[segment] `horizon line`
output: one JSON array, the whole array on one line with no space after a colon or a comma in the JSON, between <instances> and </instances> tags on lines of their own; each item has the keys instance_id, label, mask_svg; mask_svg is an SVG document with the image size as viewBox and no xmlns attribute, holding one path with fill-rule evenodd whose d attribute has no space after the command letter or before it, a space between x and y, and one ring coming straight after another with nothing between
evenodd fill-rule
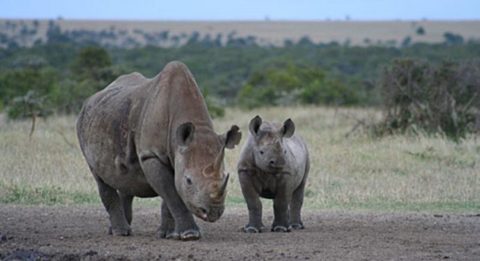
<instances>
[{"instance_id":1,"label":"horizon line","mask_svg":"<svg viewBox=\"0 0 480 261\"><path fill-rule=\"evenodd\" d=\"M19 17L15 18L7 17L0 17L0 20L23 20L32 21L36 20L57 21L93 21L116 22L191 22L274 22L344 22L471 22L480 21L480 18L470 19L469 18L463 19L430 19L426 18L416 19L402 19L400 18L394 19L331 19L327 18L323 19L138 19L124 18L126 19L118 18L66 18L61 16L54 18L25 18Z\"/></svg>"}]
</instances>

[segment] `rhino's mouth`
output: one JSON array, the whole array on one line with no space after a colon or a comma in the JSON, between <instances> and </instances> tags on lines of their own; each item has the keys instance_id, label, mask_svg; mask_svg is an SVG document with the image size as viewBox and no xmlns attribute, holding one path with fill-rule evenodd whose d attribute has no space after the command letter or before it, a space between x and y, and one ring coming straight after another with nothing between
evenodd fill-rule
<instances>
[{"instance_id":1,"label":"rhino's mouth","mask_svg":"<svg viewBox=\"0 0 480 261\"><path fill-rule=\"evenodd\" d=\"M260 168L264 171L268 173L276 174L280 172L283 172L284 168L284 166L266 166L262 168Z\"/></svg>"},{"instance_id":2,"label":"rhino's mouth","mask_svg":"<svg viewBox=\"0 0 480 261\"><path fill-rule=\"evenodd\" d=\"M207 222L214 222L218 220L221 216L223 214L224 208L223 206L214 206L216 207L211 207L208 211L206 208L200 207L193 207L193 214L199 218Z\"/></svg>"},{"instance_id":3,"label":"rhino's mouth","mask_svg":"<svg viewBox=\"0 0 480 261\"><path fill-rule=\"evenodd\" d=\"M279 165L277 166L268 166L268 170L269 169L273 171L279 171L283 169L284 167L283 165Z\"/></svg>"}]
</instances>

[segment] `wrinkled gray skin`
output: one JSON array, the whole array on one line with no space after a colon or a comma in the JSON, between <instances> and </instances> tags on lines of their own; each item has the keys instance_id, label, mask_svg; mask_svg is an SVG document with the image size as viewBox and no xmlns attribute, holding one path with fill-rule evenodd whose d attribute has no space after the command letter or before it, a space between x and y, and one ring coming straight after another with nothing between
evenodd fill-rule
<instances>
[{"instance_id":1,"label":"wrinkled gray skin","mask_svg":"<svg viewBox=\"0 0 480 261\"><path fill-rule=\"evenodd\" d=\"M242 229L246 232L253 233L263 232L264 228L262 221L262 205L259 197L273 199L274 205L274 219L271 230L275 232L288 232L292 229L304 229L301 219L301 209L303 202L305 185L309 170L309 154L305 143L299 136L294 135L295 127L293 122L289 119L282 125L262 121L261 117L257 116L250 121L248 139L243 148L238 165L238 173L243 195L247 203L249 214L249 223Z\"/></svg>"},{"instance_id":2,"label":"wrinkled gray skin","mask_svg":"<svg viewBox=\"0 0 480 261\"><path fill-rule=\"evenodd\" d=\"M228 178L224 171L223 161L225 148L232 148L237 145L241 137L236 125L223 135L216 135L204 99L192 75L186 66L179 62L171 62L154 78L148 79L137 73L121 76L103 90L95 94L86 101L77 121L77 133L82 151L97 183L100 195L111 221L110 234L127 236L131 233L130 226L132 219L132 201L134 196L143 197L153 197L160 196L163 200L161 210L161 224L158 232L160 237L187 240L194 240L200 238L200 233L191 213L208 222L213 222L220 218L224 210L224 203Z\"/></svg>"}]
</instances>

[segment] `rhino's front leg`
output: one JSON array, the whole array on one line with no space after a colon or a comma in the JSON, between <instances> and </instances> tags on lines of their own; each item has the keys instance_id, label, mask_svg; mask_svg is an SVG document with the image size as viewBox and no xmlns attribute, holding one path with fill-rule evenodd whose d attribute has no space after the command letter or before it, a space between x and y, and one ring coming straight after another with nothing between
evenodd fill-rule
<instances>
[{"instance_id":1,"label":"rhino's front leg","mask_svg":"<svg viewBox=\"0 0 480 261\"><path fill-rule=\"evenodd\" d=\"M290 194L285 185L280 185L282 186L277 187L277 192L274 199L274 219L271 230L274 232L290 232L289 221L289 204L291 200L291 192Z\"/></svg>"},{"instance_id":2,"label":"rhino's front leg","mask_svg":"<svg viewBox=\"0 0 480 261\"><path fill-rule=\"evenodd\" d=\"M243 231L247 233L261 233L264 227L262 220L262 206L258 192L255 190L254 185L252 181L252 175L247 171L239 171L239 178L241 185L242 193L246 201L249 213L249 220L248 224L243 227Z\"/></svg>"},{"instance_id":3,"label":"rhino's front leg","mask_svg":"<svg viewBox=\"0 0 480 261\"><path fill-rule=\"evenodd\" d=\"M194 220L191 212L187 208L177 192L175 187L173 171L158 160L154 158L143 161L142 168L145 174L146 179L152 187L162 198L166 206L163 212L166 214L161 217L168 217L168 210L174 221L174 232L165 235L169 238L184 240L196 240L200 238L200 231ZM165 227L168 226L167 223L171 223L166 221Z\"/></svg>"},{"instance_id":4,"label":"rhino's front leg","mask_svg":"<svg viewBox=\"0 0 480 261\"><path fill-rule=\"evenodd\" d=\"M306 178L305 177L301 184L293 193L292 199L290 207L290 219L291 224L290 225L292 229L304 229L304 227L303 223L301 219L301 210L303 203L304 198L305 182Z\"/></svg>"},{"instance_id":5,"label":"rhino's front leg","mask_svg":"<svg viewBox=\"0 0 480 261\"><path fill-rule=\"evenodd\" d=\"M167 205L165 201L162 202L161 213L161 224L159 229L158 230L158 236L161 238L166 238L168 239L173 238L177 238L179 234L175 232L175 221L169 210Z\"/></svg>"}]
</instances>

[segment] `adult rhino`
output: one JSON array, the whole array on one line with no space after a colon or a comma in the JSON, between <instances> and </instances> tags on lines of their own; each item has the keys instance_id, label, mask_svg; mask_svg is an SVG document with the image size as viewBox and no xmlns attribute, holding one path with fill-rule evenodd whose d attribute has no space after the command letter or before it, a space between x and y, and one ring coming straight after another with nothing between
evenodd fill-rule
<instances>
[{"instance_id":1,"label":"adult rhino","mask_svg":"<svg viewBox=\"0 0 480 261\"><path fill-rule=\"evenodd\" d=\"M100 196L110 218L110 234L126 236L131 234L130 226L132 219L132 201L134 197L153 197L160 196L163 200L161 210L161 224L158 232L160 237L184 240L195 240L200 238L200 231L194 220L192 213L203 220L213 222L219 219L223 212L228 176L224 172L223 160L225 147L231 149L242 139L239 128L235 125L223 135L216 135L203 97L191 73L185 65L179 62L169 62L159 74L152 79L148 79L137 73L121 76L104 89L90 97L85 103L77 121L77 134L82 152L97 183Z\"/></svg>"}]
</instances>

